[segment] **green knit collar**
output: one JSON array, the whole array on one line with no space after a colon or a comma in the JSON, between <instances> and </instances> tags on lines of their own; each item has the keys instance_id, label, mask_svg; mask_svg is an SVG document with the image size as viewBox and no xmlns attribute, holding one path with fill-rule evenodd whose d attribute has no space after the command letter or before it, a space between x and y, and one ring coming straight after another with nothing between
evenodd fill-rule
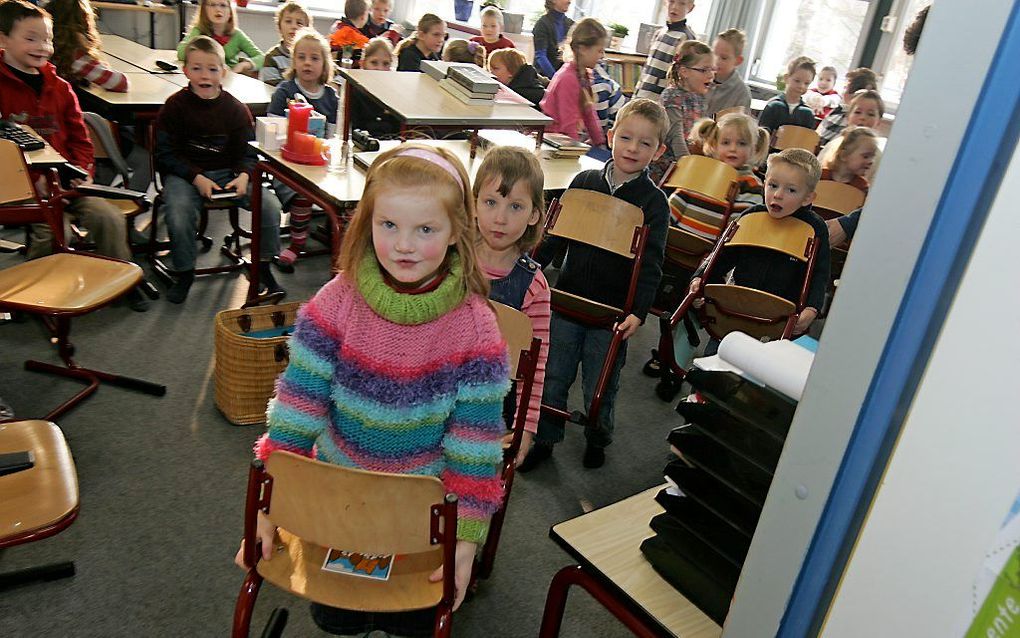
<instances>
[{"instance_id":1,"label":"green knit collar","mask_svg":"<svg viewBox=\"0 0 1020 638\"><path fill-rule=\"evenodd\" d=\"M436 290L416 294L402 293L392 288L385 280L374 252L368 251L358 269L356 286L370 307L381 317L391 322L402 325L417 325L427 323L436 319L457 307L463 300L466 294L463 269L459 254L452 251L449 257L449 271Z\"/></svg>"}]
</instances>

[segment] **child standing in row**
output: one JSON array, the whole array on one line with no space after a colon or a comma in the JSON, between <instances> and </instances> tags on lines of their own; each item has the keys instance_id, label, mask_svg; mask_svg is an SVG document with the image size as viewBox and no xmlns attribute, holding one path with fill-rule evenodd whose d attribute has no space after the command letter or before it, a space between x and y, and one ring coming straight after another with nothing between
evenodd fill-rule
<instances>
[{"instance_id":1,"label":"child standing in row","mask_svg":"<svg viewBox=\"0 0 1020 638\"><path fill-rule=\"evenodd\" d=\"M531 321L533 336L542 342L537 360L531 397L526 417L521 445L515 462L519 467L529 451L538 424L549 345L550 295L549 286L538 263L528 256L528 252L541 238L545 206L542 168L534 153L515 147L497 147L490 150L478 168L473 189L476 201L476 215L478 230L477 253L483 272L490 280L491 290L488 298L525 312ZM510 357L517 357L518 353L512 352Z\"/></svg>"},{"instance_id":2,"label":"child standing in row","mask_svg":"<svg viewBox=\"0 0 1020 638\"><path fill-rule=\"evenodd\" d=\"M661 105L649 99L635 99L622 108L609 135L612 157L602 170L581 171L569 186L609 194L640 207L649 230L631 313L614 328L622 331L625 340L631 337L643 321L654 299L660 281L669 214L666 198L648 176L647 168L650 162L664 152L668 119ZM582 382L585 405L590 405L596 382L612 338L612 329L588 327L554 311L550 326L550 347L542 403L565 410L569 390L577 375L578 364L582 365ZM557 283L558 289L616 307L624 305L630 281L630 260L581 243L548 236L540 247L536 259L544 266L565 249L567 255ZM587 443L582 464L589 468L601 467L605 460L605 449L612 441L614 425L614 407L621 369L625 362L627 342L623 341L605 389L597 422L589 424L585 431ZM554 445L564 439L565 424L561 417L541 414L533 448L519 468L521 472L529 471L551 457Z\"/></svg>"},{"instance_id":3,"label":"child standing in row","mask_svg":"<svg viewBox=\"0 0 1020 638\"><path fill-rule=\"evenodd\" d=\"M738 29L728 29L718 35L713 45L715 72L714 84L706 97L707 101L705 112L706 117L714 117L720 111L728 108L739 107L749 109L751 102L750 91L736 70L744 61L742 53L746 39L744 32Z\"/></svg>"},{"instance_id":4,"label":"child standing in row","mask_svg":"<svg viewBox=\"0 0 1020 638\"><path fill-rule=\"evenodd\" d=\"M848 124L850 105L854 97L859 91L877 89L877 77L871 69L862 66L847 73L845 85L840 105L834 108L823 120L816 129L820 136L820 145L824 145L835 139Z\"/></svg>"},{"instance_id":5,"label":"child standing in row","mask_svg":"<svg viewBox=\"0 0 1020 638\"><path fill-rule=\"evenodd\" d=\"M441 51L447 36L445 21L433 14L427 12L419 20L416 31L408 38L400 42L395 51L398 59L397 71L406 71L421 72L421 62L424 60L439 61Z\"/></svg>"},{"instance_id":6,"label":"child standing in row","mask_svg":"<svg viewBox=\"0 0 1020 638\"><path fill-rule=\"evenodd\" d=\"M255 139L254 121L248 107L222 89L222 79L226 69L223 47L212 38L197 35L184 49L184 73L190 83L169 98L160 110L156 122L157 138L155 151L156 167L163 175L164 214L170 240L170 252L176 277L166 296L173 303L183 303L194 280L197 251L196 238L199 217L204 203L216 191L236 191L239 206L248 207L251 188L262 187L260 279L270 292L284 292L271 274L270 261L279 253L281 204L271 189L249 183L249 172L257 162L256 153L248 142Z\"/></svg>"},{"instance_id":7,"label":"child standing in row","mask_svg":"<svg viewBox=\"0 0 1020 638\"><path fill-rule=\"evenodd\" d=\"M389 41L391 45L395 46L400 40L402 36L402 31L389 17L392 7L392 0L375 0L371 3L369 19L361 31L369 38L383 37Z\"/></svg>"},{"instance_id":8,"label":"child standing in row","mask_svg":"<svg viewBox=\"0 0 1020 638\"><path fill-rule=\"evenodd\" d=\"M340 51L345 47L351 47L355 52L352 60L360 60L360 52L370 39L363 31L367 24L369 12L366 0L346 0L344 6L344 16L333 24L329 41L332 51Z\"/></svg>"},{"instance_id":9,"label":"child standing in row","mask_svg":"<svg viewBox=\"0 0 1020 638\"><path fill-rule=\"evenodd\" d=\"M443 49L442 60L446 62L451 62L473 64L483 69L485 68L486 58L486 49L479 43L458 38L448 40Z\"/></svg>"},{"instance_id":10,"label":"child standing in row","mask_svg":"<svg viewBox=\"0 0 1020 638\"><path fill-rule=\"evenodd\" d=\"M585 18L575 24L568 35L568 40L571 59L558 70L552 79L540 104L542 111L555 121L547 127L547 131L565 134L576 140L587 139L592 146L602 146L606 141L595 111L591 71L603 57L608 34L604 26L594 18ZM582 130L587 134L582 136Z\"/></svg>"},{"instance_id":11,"label":"child standing in row","mask_svg":"<svg viewBox=\"0 0 1020 638\"><path fill-rule=\"evenodd\" d=\"M831 66L825 66L819 71L816 86L808 91L804 98L805 103L812 108L816 116L820 118L826 117L841 101L839 94L834 88L837 78L837 70Z\"/></svg>"},{"instance_id":12,"label":"child standing in row","mask_svg":"<svg viewBox=\"0 0 1020 638\"><path fill-rule=\"evenodd\" d=\"M821 179L835 181L848 184L860 190L867 196L870 185L867 177L870 173L878 151L877 136L873 130L862 127L846 128L838 141L838 146L828 159L824 162Z\"/></svg>"},{"instance_id":13,"label":"child standing in row","mask_svg":"<svg viewBox=\"0 0 1020 638\"><path fill-rule=\"evenodd\" d=\"M113 69L98 59L101 43L92 6L87 0L51 0L46 6L53 19L53 40L54 50L52 61L61 77L73 83L85 81L115 92L126 92L129 88L129 81L127 75Z\"/></svg>"},{"instance_id":14,"label":"child standing in row","mask_svg":"<svg viewBox=\"0 0 1020 638\"><path fill-rule=\"evenodd\" d=\"M473 37L470 40L484 46L487 55L491 55L495 50L507 48L515 48L514 42L504 36L502 32L504 21L503 15L498 7L489 5L480 12L481 30L481 35Z\"/></svg>"},{"instance_id":15,"label":"child standing in row","mask_svg":"<svg viewBox=\"0 0 1020 638\"><path fill-rule=\"evenodd\" d=\"M815 125L814 111L801 101L815 75L814 61L805 56L800 56L790 61L787 71L784 75L785 91L768 102L759 117L759 124L774 134L782 125L794 125L814 129Z\"/></svg>"},{"instance_id":16,"label":"child standing in row","mask_svg":"<svg viewBox=\"0 0 1020 638\"><path fill-rule=\"evenodd\" d=\"M475 255L474 202L466 172L456 157L445 149L406 144L381 154L369 170L361 203L344 236L339 265L341 272L301 308L290 344L290 363L279 379L267 415L268 432L255 444L256 457L265 460L273 450L284 450L353 469L441 477L447 492L458 495L455 610L462 602L469 583L476 548L486 537L490 518L500 505L502 493L498 471L501 461L502 405L509 388L508 351L486 297L489 287ZM328 633L361 635L376 628L400 636L430 634L436 617L433 609L397 614L368 614L312 603L313 620ZM275 525L260 511L257 522L263 560L274 560ZM434 583L442 578L439 570L429 578ZM243 564L240 550L235 562Z\"/></svg>"},{"instance_id":17,"label":"child standing in row","mask_svg":"<svg viewBox=\"0 0 1020 638\"><path fill-rule=\"evenodd\" d=\"M284 75L291 65L291 59L292 47L295 35L298 31L311 25L311 20L304 6L292 0L280 6L276 13L275 22L281 37L280 42L265 53L263 66L259 71L259 79L264 82L273 86L278 85L283 79Z\"/></svg>"},{"instance_id":18,"label":"child standing in row","mask_svg":"<svg viewBox=\"0 0 1020 638\"><path fill-rule=\"evenodd\" d=\"M534 65L545 77L552 78L563 64L561 53L561 46L574 24L573 20L565 15L569 8L571 0L545 0L544 6L546 11L536 22L532 30L534 49Z\"/></svg>"},{"instance_id":19,"label":"child standing in row","mask_svg":"<svg viewBox=\"0 0 1020 638\"><path fill-rule=\"evenodd\" d=\"M529 101L537 107L545 96L546 89L540 80L535 67L527 63L526 57L517 48L512 49L498 49L490 55L487 63L490 72L497 80Z\"/></svg>"},{"instance_id":20,"label":"child standing in row","mask_svg":"<svg viewBox=\"0 0 1020 638\"><path fill-rule=\"evenodd\" d=\"M653 38L647 60L641 72L634 96L655 99L667 88L667 79L671 65L677 54L679 46L686 40L695 40L697 36L687 25L686 17L694 7L694 0L666 0L667 24L658 30Z\"/></svg>"},{"instance_id":21,"label":"child standing in row","mask_svg":"<svg viewBox=\"0 0 1020 638\"><path fill-rule=\"evenodd\" d=\"M705 43L695 40L687 40L680 45L669 71L669 87L661 94L661 101L669 118L670 127L667 136L667 150L652 166L651 175L653 180L658 182L672 163L690 153L687 142L695 122L704 116L706 105L705 96L712 87L714 78L714 56L711 49Z\"/></svg>"},{"instance_id":22,"label":"child standing in row","mask_svg":"<svg viewBox=\"0 0 1020 638\"><path fill-rule=\"evenodd\" d=\"M315 111L325 116L327 123L326 137L330 137L335 129L339 103L337 92L332 85L333 69L329 44L322 35L312 29L304 29L295 36L293 48L293 66L285 74L286 80L279 85L273 95L267 111L269 115L284 116L288 103L299 96L312 105ZM310 203L278 180L274 180L273 187L283 207L290 214L291 244L278 255L277 264L285 272L292 272L294 264L305 245L312 212Z\"/></svg>"},{"instance_id":23,"label":"child standing in row","mask_svg":"<svg viewBox=\"0 0 1020 638\"><path fill-rule=\"evenodd\" d=\"M238 73L250 73L260 69L264 59L263 53L237 25L238 21L235 5L228 0L200 0L192 25L186 37L178 44L177 51L178 60L186 61L185 53L189 43L198 36L208 36L223 47L227 68Z\"/></svg>"}]
</instances>

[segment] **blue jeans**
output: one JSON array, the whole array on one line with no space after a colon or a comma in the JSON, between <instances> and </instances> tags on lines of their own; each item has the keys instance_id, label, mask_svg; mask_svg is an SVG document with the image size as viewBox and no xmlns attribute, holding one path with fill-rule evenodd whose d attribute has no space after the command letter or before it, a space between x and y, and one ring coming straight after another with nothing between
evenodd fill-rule
<instances>
[{"instance_id":1,"label":"blue jeans","mask_svg":"<svg viewBox=\"0 0 1020 638\"><path fill-rule=\"evenodd\" d=\"M612 337L612 331L604 328L591 328L575 322L553 311L550 324L550 341L542 403L566 410L569 389L576 378L578 366L580 363L585 410L590 406L599 375L607 354ZM618 351L618 355L603 393L601 408L596 423L590 423L584 432L589 444L598 447L606 447L611 443L614 424L615 399L619 386L620 372L626 360L627 342L623 340ZM562 441L565 434L565 423L563 418L541 414L535 441L549 446Z\"/></svg>"},{"instance_id":2,"label":"blue jeans","mask_svg":"<svg viewBox=\"0 0 1020 638\"><path fill-rule=\"evenodd\" d=\"M196 237L200 215L204 200L193 184L175 175L168 175L164 182L162 196L164 203L162 208L169 235L171 256L174 270L180 272L194 270L198 251ZM271 189L262 187L261 235L261 261L268 261L280 252L281 243L280 234L281 203ZM231 169L218 169L202 173L222 187L236 177ZM236 201L244 208L250 208L249 199L252 185L247 193Z\"/></svg>"}]
</instances>

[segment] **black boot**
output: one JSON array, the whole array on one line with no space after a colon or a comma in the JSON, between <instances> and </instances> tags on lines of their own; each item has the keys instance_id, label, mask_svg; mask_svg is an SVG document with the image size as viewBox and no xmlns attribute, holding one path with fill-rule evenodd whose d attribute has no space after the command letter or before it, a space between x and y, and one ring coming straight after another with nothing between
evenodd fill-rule
<instances>
[{"instance_id":1,"label":"black boot","mask_svg":"<svg viewBox=\"0 0 1020 638\"><path fill-rule=\"evenodd\" d=\"M271 269L271 262L266 261L259 263L260 295L264 290L266 294L274 294L279 293L286 294L285 289L276 281Z\"/></svg>"},{"instance_id":2,"label":"black boot","mask_svg":"<svg viewBox=\"0 0 1020 638\"><path fill-rule=\"evenodd\" d=\"M167 292L167 300L176 304L180 304L185 300L194 281L195 275L194 269L177 273L173 284Z\"/></svg>"},{"instance_id":3,"label":"black boot","mask_svg":"<svg viewBox=\"0 0 1020 638\"><path fill-rule=\"evenodd\" d=\"M536 468L547 460L552 457L553 446L549 444L544 444L540 442L536 442L526 456L522 463L517 467L516 471L522 473L526 473Z\"/></svg>"}]
</instances>

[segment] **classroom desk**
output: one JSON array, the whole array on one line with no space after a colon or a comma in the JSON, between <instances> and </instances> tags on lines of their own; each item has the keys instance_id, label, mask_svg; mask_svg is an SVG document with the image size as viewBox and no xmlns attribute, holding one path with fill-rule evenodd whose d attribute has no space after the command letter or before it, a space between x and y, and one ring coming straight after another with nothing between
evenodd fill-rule
<instances>
[{"instance_id":1,"label":"classroom desk","mask_svg":"<svg viewBox=\"0 0 1020 638\"><path fill-rule=\"evenodd\" d=\"M222 85L224 90L230 93L241 102L247 105L253 114L263 114L267 109L276 88L257 79L227 70L224 75ZM168 73L161 77L180 88L187 86L189 80L181 73Z\"/></svg>"},{"instance_id":2,"label":"classroom desk","mask_svg":"<svg viewBox=\"0 0 1020 638\"><path fill-rule=\"evenodd\" d=\"M166 73L154 64L158 60L172 63L180 67L181 63L177 59L177 53L175 49L160 49L150 48L123 37L115 35L102 35L102 51L108 60L116 59L140 70L152 73Z\"/></svg>"},{"instance_id":3,"label":"classroom desk","mask_svg":"<svg viewBox=\"0 0 1020 638\"><path fill-rule=\"evenodd\" d=\"M382 72L362 70L340 69L340 74L349 81L350 88L362 92L394 114L401 122L401 138L405 140L408 127L423 126L447 130L518 129L537 133L536 147L540 146L545 126L552 123L552 119L528 105L519 104L469 105L462 102L439 87L436 80L424 73L402 72ZM349 139L350 127L351 91L345 91L343 134L345 139ZM476 136L472 136L471 153L472 158L476 147Z\"/></svg>"},{"instance_id":4,"label":"classroom desk","mask_svg":"<svg viewBox=\"0 0 1020 638\"><path fill-rule=\"evenodd\" d=\"M294 163L284 159L280 151L267 151L255 142L250 142L262 157L252 175L252 183L259 183L265 175L279 179L323 209L329 218L332 230L331 239L331 274L336 274L335 266L342 238L344 212L353 209L360 200L365 187L367 168L379 153L358 153L349 158L346 171L338 174L329 172L328 166L313 166ZM583 156L580 160L540 160L546 175L545 187L547 191L565 190L576 174L582 170L602 168L604 162ZM251 201L252 212L251 233L251 268L249 278L248 304L258 303L259 278L258 271L260 237L261 189L253 189ZM420 143L447 148L462 160L472 176L482 161L478 158L470 159L469 142L464 140L419 140ZM399 145L398 141L383 141L380 152Z\"/></svg>"},{"instance_id":5,"label":"classroom desk","mask_svg":"<svg viewBox=\"0 0 1020 638\"><path fill-rule=\"evenodd\" d=\"M178 23L180 23L180 17L177 9L160 4L152 3L148 5L144 4L129 4L125 3L93 1L90 6L99 11L106 9L113 10L144 12L149 14L150 38L150 46L155 49L155 36L156 32L155 21L157 14L165 14L178 16Z\"/></svg>"},{"instance_id":6,"label":"classroom desk","mask_svg":"<svg viewBox=\"0 0 1020 638\"><path fill-rule=\"evenodd\" d=\"M661 577L644 557L639 547L643 540L654 535L648 524L651 518L665 511L654 500L656 493L662 489L660 485L613 504L606 506L553 526L549 535L581 564L562 569L554 578L547 598L540 634L540 638L554 638L559 632L569 586L580 585L639 637L678 636L684 638L718 638L722 632L721 628Z\"/></svg>"},{"instance_id":7,"label":"classroom desk","mask_svg":"<svg viewBox=\"0 0 1020 638\"><path fill-rule=\"evenodd\" d=\"M104 89L94 84L84 87L79 87L79 93L89 107L98 106L100 111L106 111L112 119L129 114L138 114L154 116L155 112L175 93L180 90L180 86L167 80L163 75L139 73L133 73L129 79L131 88L126 92L115 92Z\"/></svg>"},{"instance_id":8,"label":"classroom desk","mask_svg":"<svg viewBox=\"0 0 1020 638\"><path fill-rule=\"evenodd\" d=\"M30 127L22 124L22 128L27 132L43 140L45 145L43 149L32 151L22 152L28 166L35 168L39 168L56 167L67 163L67 159L58 152L44 139Z\"/></svg>"}]
</instances>

